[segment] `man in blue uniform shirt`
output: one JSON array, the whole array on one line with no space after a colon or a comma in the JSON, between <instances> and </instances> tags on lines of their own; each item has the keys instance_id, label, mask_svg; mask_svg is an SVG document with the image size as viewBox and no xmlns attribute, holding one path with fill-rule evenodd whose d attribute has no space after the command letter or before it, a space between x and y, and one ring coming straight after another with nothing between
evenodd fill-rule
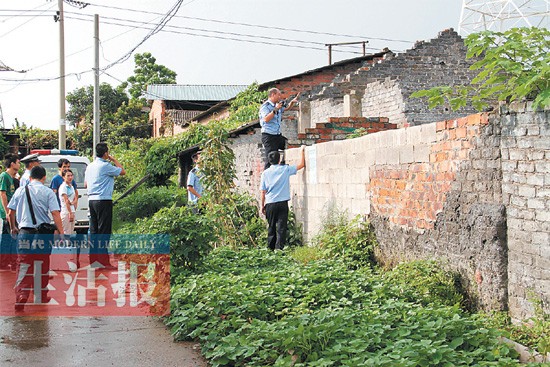
<instances>
[{"instance_id":1,"label":"man in blue uniform shirt","mask_svg":"<svg viewBox=\"0 0 550 367\"><path fill-rule=\"evenodd\" d=\"M283 112L287 108L291 108L297 101L298 95L290 102L288 106L284 105L284 99L282 94L278 88L271 88L268 93L268 100L261 105L259 112L259 117L262 135L262 143L264 147L265 161L264 169L268 169L270 165L268 157L269 153L273 151L284 150L285 148L286 138L281 133L281 125Z\"/></svg>"},{"instance_id":2,"label":"man in blue uniform shirt","mask_svg":"<svg viewBox=\"0 0 550 367\"><path fill-rule=\"evenodd\" d=\"M115 177L125 175L125 171L121 165L113 156L109 155L109 150L106 143L98 143L95 148L96 156L95 160L87 167L85 174L85 186L88 190L89 200L90 222L90 235L104 235L100 240L107 240L108 235L112 233L112 215L113 207L112 196L114 188L114 181ZM109 270L115 268L110 264L108 252L106 246L95 246L90 252L90 264L98 262Z\"/></svg>"},{"instance_id":3,"label":"man in blue uniform shirt","mask_svg":"<svg viewBox=\"0 0 550 367\"><path fill-rule=\"evenodd\" d=\"M28 185L30 181L30 172L33 167L40 165L41 162L38 154L30 154L21 159L20 162L25 164L26 169L20 180L20 186L24 187Z\"/></svg>"},{"instance_id":4,"label":"man in blue uniform shirt","mask_svg":"<svg viewBox=\"0 0 550 367\"><path fill-rule=\"evenodd\" d=\"M280 164L281 154L277 151L269 152L268 159L271 166L262 173L260 186L261 194L261 203L262 213L265 214L268 222L268 247L273 250L282 250L286 242L288 215L289 210L288 205L290 198L290 176L294 175L300 170L305 167L305 147L301 146L301 162L296 166Z\"/></svg>"},{"instance_id":5,"label":"man in blue uniform shirt","mask_svg":"<svg viewBox=\"0 0 550 367\"><path fill-rule=\"evenodd\" d=\"M24 243L28 239L30 244L37 233L37 227L43 223L50 223L50 212L53 218L59 234L64 234L60 214L60 208L54 193L43 184L46 178L46 170L40 166L34 166L30 174L30 182L26 187L22 186L16 190L8 205L10 229L13 235L19 234L18 256L15 311L22 311L35 282L33 278L35 264L41 264L41 292L34 288L34 303L48 303L49 299L47 286L49 281L49 269L51 248L48 239L25 248ZM34 213L35 221L33 221L29 201L27 197L27 189L32 202L32 208Z\"/></svg>"},{"instance_id":6,"label":"man in blue uniform shirt","mask_svg":"<svg viewBox=\"0 0 550 367\"><path fill-rule=\"evenodd\" d=\"M191 170L188 176L187 182L188 198L188 203L195 208L198 202L198 200L202 195L203 191L203 187L200 180L202 176L200 172L200 156L201 152L199 151L192 156L193 162L195 163L195 167Z\"/></svg>"}]
</instances>

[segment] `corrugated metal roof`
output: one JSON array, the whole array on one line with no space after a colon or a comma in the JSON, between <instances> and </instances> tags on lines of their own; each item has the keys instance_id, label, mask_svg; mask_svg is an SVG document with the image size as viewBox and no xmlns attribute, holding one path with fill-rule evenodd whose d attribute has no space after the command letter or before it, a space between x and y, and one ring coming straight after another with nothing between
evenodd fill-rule
<instances>
[{"instance_id":1,"label":"corrugated metal roof","mask_svg":"<svg viewBox=\"0 0 550 367\"><path fill-rule=\"evenodd\" d=\"M246 89L247 85L187 85L167 84L165 85L149 85L144 96L147 100L161 100L184 101L222 101L230 99Z\"/></svg>"}]
</instances>

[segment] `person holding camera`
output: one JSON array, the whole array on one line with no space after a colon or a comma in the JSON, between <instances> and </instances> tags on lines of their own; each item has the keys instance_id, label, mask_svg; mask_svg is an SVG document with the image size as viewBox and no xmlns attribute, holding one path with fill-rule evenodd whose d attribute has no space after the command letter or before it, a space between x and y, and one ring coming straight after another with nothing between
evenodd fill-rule
<instances>
[{"instance_id":1,"label":"person holding camera","mask_svg":"<svg viewBox=\"0 0 550 367\"><path fill-rule=\"evenodd\" d=\"M271 88L268 92L268 100L262 104L259 110L259 117L261 128L262 138L262 142L264 149L264 156L265 164L264 169L269 168L271 164L268 159L269 153L271 152L285 149L286 139L281 133L282 115L285 109L292 107L297 101L299 94L287 105L286 101L278 88Z\"/></svg>"},{"instance_id":2,"label":"person holding camera","mask_svg":"<svg viewBox=\"0 0 550 367\"><path fill-rule=\"evenodd\" d=\"M33 240L38 235L52 235L55 228L61 236L64 233L60 214L60 209L55 193L44 185L46 178L46 169L41 166L36 166L31 169L30 176L30 183L26 186L22 186L16 190L8 205L9 213L8 218L12 235L19 234L17 250L18 254L15 311L22 311L35 282L33 278L35 264L41 264L41 290L34 290L34 303L48 303L49 299L47 295L48 289L51 245L49 240L42 238L37 238L36 245ZM50 225L50 212L54 220L55 227ZM42 231L46 229L47 233Z\"/></svg>"}]
</instances>

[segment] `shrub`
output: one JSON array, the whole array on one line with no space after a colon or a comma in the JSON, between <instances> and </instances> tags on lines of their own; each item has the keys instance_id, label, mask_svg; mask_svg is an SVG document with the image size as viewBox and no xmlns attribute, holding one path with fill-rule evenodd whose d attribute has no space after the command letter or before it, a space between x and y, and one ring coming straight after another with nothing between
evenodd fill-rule
<instances>
[{"instance_id":1,"label":"shrub","mask_svg":"<svg viewBox=\"0 0 550 367\"><path fill-rule=\"evenodd\" d=\"M377 244L373 230L367 222L361 222L359 216L347 223L344 214L331 217L323 223L323 229L313 240L314 244L324 250L327 257L340 258L346 262L350 268L355 268L365 266L371 266L375 265L374 250Z\"/></svg>"},{"instance_id":2,"label":"shrub","mask_svg":"<svg viewBox=\"0 0 550 367\"><path fill-rule=\"evenodd\" d=\"M461 291L459 275L442 269L440 265L434 261L419 260L400 264L390 271L382 273L383 279L388 282L397 286L400 292L405 299L412 301L418 301L425 305L435 304L452 306L462 304L464 298Z\"/></svg>"},{"instance_id":3,"label":"shrub","mask_svg":"<svg viewBox=\"0 0 550 367\"><path fill-rule=\"evenodd\" d=\"M152 217L156 212L162 208L174 205L181 206L186 203L187 192L185 189L176 187L161 187L152 188L140 188L135 192L120 200L114 207L114 215L119 220L130 222L138 218Z\"/></svg>"},{"instance_id":4,"label":"shrub","mask_svg":"<svg viewBox=\"0 0 550 367\"><path fill-rule=\"evenodd\" d=\"M194 214L190 208L186 206L179 207L173 206L169 208L162 208L149 219L138 219L136 225L138 231L142 234L166 234L170 236L170 251L173 276L177 274L179 270L193 268L199 264L212 248L215 237L212 230L213 224L207 216Z\"/></svg>"}]
</instances>

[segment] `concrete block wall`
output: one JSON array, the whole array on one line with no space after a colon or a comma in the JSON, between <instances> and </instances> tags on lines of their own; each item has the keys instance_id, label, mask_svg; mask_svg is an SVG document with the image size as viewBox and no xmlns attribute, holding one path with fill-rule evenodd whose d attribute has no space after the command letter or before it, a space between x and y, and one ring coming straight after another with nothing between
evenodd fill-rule
<instances>
[{"instance_id":1,"label":"concrete block wall","mask_svg":"<svg viewBox=\"0 0 550 367\"><path fill-rule=\"evenodd\" d=\"M502 142L501 146L503 175L502 180L503 202L507 206L509 261L508 271L509 279L509 301L510 311L520 319L534 314L533 305L530 299L535 298L543 301L547 309L550 310L550 132L549 111L533 112L529 104L520 103L509 106L502 106L499 123L502 127Z\"/></svg>"},{"instance_id":2,"label":"concrete block wall","mask_svg":"<svg viewBox=\"0 0 550 367\"><path fill-rule=\"evenodd\" d=\"M264 166L263 157L263 150L261 140L261 133L260 128L257 128L247 134L239 135L237 139L232 139L234 143L232 146L235 156L236 174L236 186L243 192L247 192L256 198L259 202L260 198L259 191L261 174Z\"/></svg>"},{"instance_id":3,"label":"concrete block wall","mask_svg":"<svg viewBox=\"0 0 550 367\"><path fill-rule=\"evenodd\" d=\"M307 148L306 170L291 179L293 209L303 223L307 238L311 239L323 227L322 219L330 209L335 207L347 212L349 216L367 215L374 226L380 245L380 260L389 264L419 258L438 258L462 274L463 282L476 306L487 309L505 309L507 296L507 261L505 208L500 202L500 159L499 140L494 138L495 130L488 120L487 115L475 115L465 118L376 133L355 139L322 143ZM288 160L297 159L298 150L287 153Z\"/></svg>"}]
</instances>

